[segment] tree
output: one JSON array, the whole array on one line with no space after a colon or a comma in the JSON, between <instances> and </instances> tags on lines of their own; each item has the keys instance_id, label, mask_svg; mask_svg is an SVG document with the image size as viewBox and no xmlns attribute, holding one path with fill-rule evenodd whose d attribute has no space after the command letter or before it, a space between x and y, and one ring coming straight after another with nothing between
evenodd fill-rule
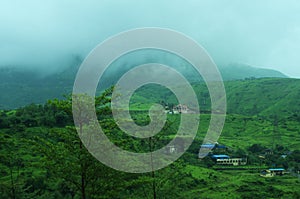
<instances>
[{"instance_id":1,"label":"tree","mask_svg":"<svg viewBox=\"0 0 300 199\"><path fill-rule=\"evenodd\" d=\"M60 180L65 190L60 190L72 198L79 194L82 199L91 198L105 198L116 197L117 191L111 192L112 189L119 190L115 187L123 181L118 179L125 174L121 174L107 167L94 158L85 148L78 135L83 133L82 129L89 127L89 118L83 116L78 119L80 119L78 128L78 134L75 126L68 126L64 128L53 128L49 130L48 134L45 138L39 137L35 137L35 139L32 143L36 146L35 149L43 157L42 162L43 166L52 178ZM50 104L57 109L56 119L60 120L60 122L67 118L66 115L72 113L71 108L71 98L67 98L66 100L59 100L49 101L48 104ZM103 105L108 102L109 95L111 90L108 90L100 96L96 98L96 106L100 106L100 102ZM86 104L83 103L82 106L77 106L79 114L85 114L85 108ZM89 103L88 97L83 95L77 96L83 99L87 98L86 103ZM58 123L60 127L63 123ZM97 111L101 112L100 107Z\"/></svg>"},{"instance_id":2,"label":"tree","mask_svg":"<svg viewBox=\"0 0 300 199\"><path fill-rule=\"evenodd\" d=\"M0 166L2 178L0 182L0 198L10 198L14 199L23 198L30 198L34 197L36 193L27 191L31 188L31 185L26 182L30 177L27 173L21 170L25 167L25 162L23 158L22 150L24 146L20 144L17 144L16 138L6 135L0 134L0 156L1 162Z\"/></svg>"}]
</instances>

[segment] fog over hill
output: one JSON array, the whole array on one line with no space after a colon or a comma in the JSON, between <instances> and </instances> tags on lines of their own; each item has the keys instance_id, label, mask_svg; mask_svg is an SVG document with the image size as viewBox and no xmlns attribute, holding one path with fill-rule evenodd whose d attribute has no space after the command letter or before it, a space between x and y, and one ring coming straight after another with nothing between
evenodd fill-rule
<instances>
[{"instance_id":1,"label":"fog over hill","mask_svg":"<svg viewBox=\"0 0 300 199\"><path fill-rule=\"evenodd\" d=\"M20 2L10 1L0 1L0 44L0 67L12 65L24 68L32 68L53 73L60 70L62 66L68 64L73 52L78 52L83 58L97 45L112 36L131 29L147 27L155 27L166 28L180 32L193 39L205 48L217 65L226 65L232 62L245 63L255 66L264 67L280 71L292 77L300 77L299 65L300 61L299 51L300 45L300 2L295 0L277 1L268 0L264 1L257 0L243 1L191 0L187 2L179 0L169 0L153 1L149 0L95 1L88 1L83 4L81 1L60 1L56 0L46 1L29 0Z\"/></svg>"},{"instance_id":2,"label":"fog over hill","mask_svg":"<svg viewBox=\"0 0 300 199\"><path fill-rule=\"evenodd\" d=\"M12 109L32 103L44 103L49 99L58 98L62 98L64 94L69 94L72 92L72 88L76 74L82 60L78 57L72 61L72 65L63 71L49 75L44 75L35 71L22 69L4 68L0 68L0 91L5 94L0 96L0 109ZM232 64L224 67L220 67L220 71L224 80L226 81L231 80L238 80L258 78L268 77L285 78L287 77L278 71L267 69L257 68L245 65L236 64ZM114 84L122 74L121 72L115 73L112 71L104 76L102 82L106 82L100 87L103 89ZM188 80L193 83L202 81L201 77L196 75L187 67L182 71Z\"/></svg>"},{"instance_id":3,"label":"fog over hill","mask_svg":"<svg viewBox=\"0 0 300 199\"><path fill-rule=\"evenodd\" d=\"M238 80L248 78L254 77L252 78L274 77L283 78L288 78L288 76L279 71L271 69L268 69L260 67L254 67L249 65L243 64L232 64L222 67L219 68L220 71L224 80Z\"/></svg>"}]
</instances>

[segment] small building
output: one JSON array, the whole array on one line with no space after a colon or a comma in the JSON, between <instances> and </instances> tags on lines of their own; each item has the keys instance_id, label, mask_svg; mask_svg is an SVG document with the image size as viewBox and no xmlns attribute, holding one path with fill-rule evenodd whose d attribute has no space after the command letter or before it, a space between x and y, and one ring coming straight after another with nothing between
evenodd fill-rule
<instances>
[{"instance_id":1,"label":"small building","mask_svg":"<svg viewBox=\"0 0 300 199\"><path fill-rule=\"evenodd\" d=\"M229 159L231 158L227 155L211 155L211 158L215 160L221 160L225 159Z\"/></svg>"},{"instance_id":2,"label":"small building","mask_svg":"<svg viewBox=\"0 0 300 199\"><path fill-rule=\"evenodd\" d=\"M266 149L265 151L265 155L273 155L274 153L272 149Z\"/></svg>"},{"instance_id":3,"label":"small building","mask_svg":"<svg viewBox=\"0 0 300 199\"><path fill-rule=\"evenodd\" d=\"M225 145L221 145L217 143L215 144L203 144L202 143L201 148L216 149L226 149L226 146Z\"/></svg>"},{"instance_id":4,"label":"small building","mask_svg":"<svg viewBox=\"0 0 300 199\"><path fill-rule=\"evenodd\" d=\"M201 148L204 148L211 149L211 150L215 148L215 144L203 144L202 143Z\"/></svg>"},{"instance_id":5,"label":"small building","mask_svg":"<svg viewBox=\"0 0 300 199\"><path fill-rule=\"evenodd\" d=\"M214 161L215 159L216 164L221 165L231 165L235 166L242 165L246 165L247 161L247 159L245 158L230 158L230 156L226 155L211 155L211 157Z\"/></svg>"},{"instance_id":6,"label":"small building","mask_svg":"<svg viewBox=\"0 0 300 199\"><path fill-rule=\"evenodd\" d=\"M187 106L185 105L180 104L176 106L173 108L173 110L174 114L178 113L182 114L180 113L188 113L189 110Z\"/></svg>"},{"instance_id":7,"label":"small building","mask_svg":"<svg viewBox=\"0 0 300 199\"><path fill-rule=\"evenodd\" d=\"M176 153L177 152L177 148L173 145L169 146L167 146L167 151L169 154Z\"/></svg>"},{"instance_id":8,"label":"small building","mask_svg":"<svg viewBox=\"0 0 300 199\"><path fill-rule=\"evenodd\" d=\"M280 176L284 174L285 170L286 169L280 168L272 168L274 169L269 169L261 171L260 176L265 177L275 177L273 176L278 175Z\"/></svg>"},{"instance_id":9,"label":"small building","mask_svg":"<svg viewBox=\"0 0 300 199\"><path fill-rule=\"evenodd\" d=\"M217 162L216 163L220 165L231 165L235 166L242 165L246 165L247 161L247 159L245 158L231 158L227 159L217 159Z\"/></svg>"}]
</instances>

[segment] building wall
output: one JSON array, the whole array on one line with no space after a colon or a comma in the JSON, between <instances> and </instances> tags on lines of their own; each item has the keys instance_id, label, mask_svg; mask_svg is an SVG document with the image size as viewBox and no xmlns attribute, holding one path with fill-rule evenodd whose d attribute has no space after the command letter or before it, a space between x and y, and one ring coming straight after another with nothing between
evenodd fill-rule
<instances>
[{"instance_id":1,"label":"building wall","mask_svg":"<svg viewBox=\"0 0 300 199\"><path fill-rule=\"evenodd\" d=\"M228 159L217 159L217 164L226 165L235 165L233 166L242 165L246 165L246 163L245 159L241 158L230 158Z\"/></svg>"}]
</instances>

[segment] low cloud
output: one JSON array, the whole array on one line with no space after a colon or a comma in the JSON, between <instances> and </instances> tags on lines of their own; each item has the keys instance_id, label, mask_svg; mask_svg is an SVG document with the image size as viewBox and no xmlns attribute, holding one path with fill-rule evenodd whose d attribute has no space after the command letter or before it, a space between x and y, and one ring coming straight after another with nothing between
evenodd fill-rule
<instances>
[{"instance_id":1,"label":"low cloud","mask_svg":"<svg viewBox=\"0 0 300 199\"><path fill-rule=\"evenodd\" d=\"M295 0L279 1L265 0L267 1L252 0L242 2L237 0L226 1L208 0L201 1L197 0L184 1L178 0L173 1L169 0L155 1L146 0L142 1L138 0L111 1L107 0L95 1L60 1L56 0L42 1L35 0L23 1L14 0L0 2L0 67L13 66L28 68L33 68L43 71L53 72L69 65L73 56L77 54L84 57L98 44L108 37L123 31L134 28L151 26L169 28L182 32L198 41L208 52L219 66L234 62L245 63L251 65L276 69L294 77L300 77L299 63L300 59L298 55L300 43L299 33L300 25L300 2Z\"/></svg>"}]
</instances>

